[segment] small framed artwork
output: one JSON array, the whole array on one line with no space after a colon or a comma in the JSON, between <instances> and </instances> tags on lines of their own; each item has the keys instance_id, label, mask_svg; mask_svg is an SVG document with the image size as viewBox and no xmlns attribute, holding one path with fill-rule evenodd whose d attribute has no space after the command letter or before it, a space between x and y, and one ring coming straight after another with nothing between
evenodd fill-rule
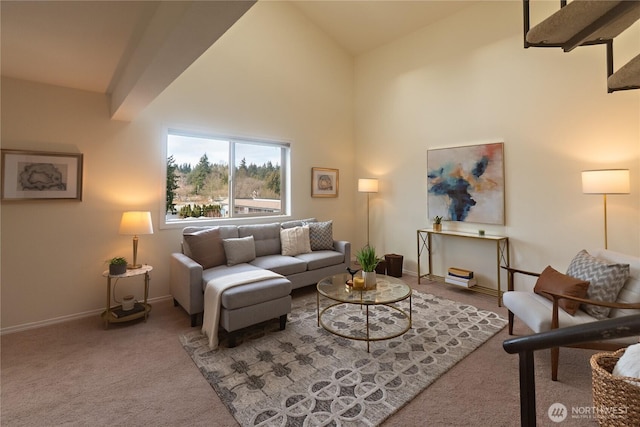
<instances>
[{"instance_id":1,"label":"small framed artwork","mask_svg":"<svg viewBox=\"0 0 640 427\"><path fill-rule=\"evenodd\" d=\"M338 197L339 181L339 170L337 169L312 167L311 188L311 197Z\"/></svg>"},{"instance_id":2,"label":"small framed artwork","mask_svg":"<svg viewBox=\"0 0 640 427\"><path fill-rule=\"evenodd\" d=\"M1 201L40 200L63 199L82 201L82 178L83 154L13 150L1 150L1 157L2 172L1 181Z\"/></svg>"}]
</instances>

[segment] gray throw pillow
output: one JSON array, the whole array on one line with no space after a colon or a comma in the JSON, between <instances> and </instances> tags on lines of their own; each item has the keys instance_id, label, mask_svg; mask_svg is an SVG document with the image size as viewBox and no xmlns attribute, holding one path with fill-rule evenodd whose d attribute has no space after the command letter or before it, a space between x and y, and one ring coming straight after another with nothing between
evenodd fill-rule
<instances>
[{"instance_id":1,"label":"gray throw pillow","mask_svg":"<svg viewBox=\"0 0 640 427\"><path fill-rule=\"evenodd\" d=\"M248 237L238 238L223 239L223 243L227 260L227 265L230 266L253 261L256 257L255 243L253 236L246 236Z\"/></svg>"},{"instance_id":2,"label":"gray throw pillow","mask_svg":"<svg viewBox=\"0 0 640 427\"><path fill-rule=\"evenodd\" d=\"M334 250L334 244L332 230L332 220L324 222L309 222L304 225L309 225L310 245L312 251L323 250Z\"/></svg>"},{"instance_id":3,"label":"gray throw pillow","mask_svg":"<svg viewBox=\"0 0 640 427\"><path fill-rule=\"evenodd\" d=\"M211 228L183 235L184 253L198 263L205 269L226 264L225 252L219 228L214 226Z\"/></svg>"},{"instance_id":4,"label":"gray throw pillow","mask_svg":"<svg viewBox=\"0 0 640 427\"><path fill-rule=\"evenodd\" d=\"M630 269L629 264L619 264L596 258L591 255L585 250L581 250L574 258L571 262L567 271L567 275L583 280L589 281L590 283L587 289L587 299L606 302L615 302L630 273ZM601 320L607 318L610 312L610 308L591 305L583 304L582 309L593 317Z\"/></svg>"}]
</instances>

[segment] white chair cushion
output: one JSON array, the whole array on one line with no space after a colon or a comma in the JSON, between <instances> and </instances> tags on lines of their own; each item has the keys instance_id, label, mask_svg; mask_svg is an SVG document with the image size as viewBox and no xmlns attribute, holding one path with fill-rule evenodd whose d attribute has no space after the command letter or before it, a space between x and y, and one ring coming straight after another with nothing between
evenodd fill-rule
<instances>
[{"instance_id":1,"label":"white chair cushion","mask_svg":"<svg viewBox=\"0 0 640 427\"><path fill-rule=\"evenodd\" d=\"M549 300L539 295L532 292L522 291L510 291L503 294L503 304L508 309L519 319L524 323L535 333L545 332L551 330L551 326L553 307L553 303ZM566 327L599 321L581 310L577 310L574 316L571 316L562 310L559 310L559 328ZM607 340L607 342L614 343L630 344L638 341L638 337L628 337L612 340Z\"/></svg>"},{"instance_id":2,"label":"white chair cushion","mask_svg":"<svg viewBox=\"0 0 640 427\"><path fill-rule=\"evenodd\" d=\"M553 305L551 301L542 296L532 292L520 291L510 291L503 294L503 301L504 305L536 333L548 331L551 329L551 325ZM581 310L577 310L574 317L559 309L559 326L564 327L573 326L598 320Z\"/></svg>"}]
</instances>

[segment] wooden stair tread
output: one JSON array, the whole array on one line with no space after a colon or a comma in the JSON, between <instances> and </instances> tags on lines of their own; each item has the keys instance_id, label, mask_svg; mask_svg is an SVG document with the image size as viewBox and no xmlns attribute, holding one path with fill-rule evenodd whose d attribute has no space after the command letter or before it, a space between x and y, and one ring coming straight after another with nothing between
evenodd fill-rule
<instances>
[{"instance_id":1,"label":"wooden stair tread","mask_svg":"<svg viewBox=\"0 0 640 427\"><path fill-rule=\"evenodd\" d=\"M609 90L637 89L640 88L640 54L631 59L630 61L609 77L607 82Z\"/></svg>"},{"instance_id":2,"label":"wooden stair tread","mask_svg":"<svg viewBox=\"0 0 640 427\"><path fill-rule=\"evenodd\" d=\"M612 39L629 27L640 18L640 1L630 1L574 0L528 31L526 37L528 43L539 46L555 46L562 47L567 51L582 44Z\"/></svg>"}]
</instances>

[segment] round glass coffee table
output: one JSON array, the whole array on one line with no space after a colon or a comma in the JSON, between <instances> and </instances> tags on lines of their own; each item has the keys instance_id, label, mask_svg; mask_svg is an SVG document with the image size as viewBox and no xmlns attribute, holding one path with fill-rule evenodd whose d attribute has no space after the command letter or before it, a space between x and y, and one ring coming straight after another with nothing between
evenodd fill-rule
<instances>
[{"instance_id":1,"label":"round glass coffee table","mask_svg":"<svg viewBox=\"0 0 640 427\"><path fill-rule=\"evenodd\" d=\"M391 339L406 333L412 326L412 315L411 288L400 279L384 275L377 275L377 282L376 289L370 290L361 290L355 289L345 283L352 278L350 274L345 273L327 277L317 283L317 313L318 325L331 333L344 338L365 341L367 342L367 351L370 351L370 342ZM320 295L331 300L331 304L321 309L320 304ZM409 299L408 312L394 303ZM357 323L363 323L364 332L350 327ZM370 310L376 310L375 316L370 316ZM372 317L380 320L371 324Z\"/></svg>"}]
</instances>

